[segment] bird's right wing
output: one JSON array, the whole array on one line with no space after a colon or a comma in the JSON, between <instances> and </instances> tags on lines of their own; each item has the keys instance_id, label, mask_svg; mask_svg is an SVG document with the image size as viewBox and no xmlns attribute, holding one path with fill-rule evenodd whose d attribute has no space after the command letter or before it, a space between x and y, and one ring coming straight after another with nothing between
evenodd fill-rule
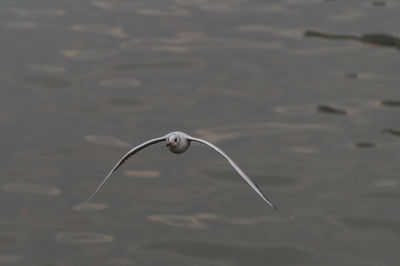
<instances>
[{"instance_id":1,"label":"bird's right wing","mask_svg":"<svg viewBox=\"0 0 400 266\"><path fill-rule=\"evenodd\" d=\"M87 201L85 205L89 203L96 194L112 174L115 171L126 161L132 156L138 152L151 145L161 142L165 140L165 136L162 137L153 139L152 139L141 144L133 148L121 158L119 162L117 163L103 180Z\"/></svg>"},{"instance_id":2,"label":"bird's right wing","mask_svg":"<svg viewBox=\"0 0 400 266\"><path fill-rule=\"evenodd\" d=\"M261 198L273 208L276 210L277 209L275 205L269 200L259 188L239 167L234 161L219 148L213 144L209 142L202 139L196 138L194 138L190 136L187 136L189 140L198 142L206 145L212 148L217 152L223 156L239 174L249 185Z\"/></svg>"}]
</instances>

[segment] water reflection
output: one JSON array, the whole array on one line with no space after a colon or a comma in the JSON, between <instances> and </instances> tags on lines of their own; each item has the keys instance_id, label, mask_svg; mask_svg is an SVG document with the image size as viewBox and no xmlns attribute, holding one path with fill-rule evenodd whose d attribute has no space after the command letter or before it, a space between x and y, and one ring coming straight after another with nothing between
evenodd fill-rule
<instances>
[{"instance_id":1,"label":"water reflection","mask_svg":"<svg viewBox=\"0 0 400 266\"><path fill-rule=\"evenodd\" d=\"M145 264L141 262L138 263L128 258L124 258L119 257L115 258L108 258L105 263L108 265L119 266L128 266L137 265L150 266L150 264Z\"/></svg>"},{"instance_id":2,"label":"water reflection","mask_svg":"<svg viewBox=\"0 0 400 266\"><path fill-rule=\"evenodd\" d=\"M379 230L383 232L392 233L397 234L395 235L400 235L400 222L398 221L381 219L377 218L357 217L358 218L354 217L350 218L344 218L343 221L346 225L353 229L358 230L363 230L369 233L372 233L372 230Z\"/></svg>"},{"instance_id":3,"label":"water reflection","mask_svg":"<svg viewBox=\"0 0 400 266\"><path fill-rule=\"evenodd\" d=\"M44 7L38 8L32 8L26 9L14 7L12 8L8 8L4 9L6 10L12 14L19 17L41 17L39 18L48 17L61 17L65 15L66 13L63 9L55 8L48 8Z\"/></svg>"},{"instance_id":4,"label":"water reflection","mask_svg":"<svg viewBox=\"0 0 400 266\"><path fill-rule=\"evenodd\" d=\"M377 146L378 145L372 142L356 142L355 145L356 147L361 148L373 148Z\"/></svg>"},{"instance_id":5,"label":"water reflection","mask_svg":"<svg viewBox=\"0 0 400 266\"><path fill-rule=\"evenodd\" d=\"M346 74L345 72L345 77L352 79L357 79L359 75L358 74L357 72L347 72Z\"/></svg>"},{"instance_id":6,"label":"water reflection","mask_svg":"<svg viewBox=\"0 0 400 266\"><path fill-rule=\"evenodd\" d=\"M307 30L303 33L305 37L311 37L328 39L335 40L349 40L358 41L364 43L372 44L380 46L384 46L393 47L400 49L400 39L392 35L383 33L377 33L356 35L338 34L332 34L314 30Z\"/></svg>"},{"instance_id":7,"label":"water reflection","mask_svg":"<svg viewBox=\"0 0 400 266\"><path fill-rule=\"evenodd\" d=\"M58 74L65 73L65 67L52 65L34 64L30 64L32 65L28 65L28 68L32 70L37 71L51 73L56 73Z\"/></svg>"},{"instance_id":8,"label":"water reflection","mask_svg":"<svg viewBox=\"0 0 400 266\"><path fill-rule=\"evenodd\" d=\"M140 106L142 105L142 101L138 99L134 98L124 98L120 97L122 98L111 98L107 100L108 103L112 105L119 106L131 106L135 107L136 106Z\"/></svg>"},{"instance_id":9,"label":"water reflection","mask_svg":"<svg viewBox=\"0 0 400 266\"><path fill-rule=\"evenodd\" d=\"M303 29L297 28L299 29L283 29L266 25L252 24L250 25L243 25L238 27L237 30L238 32L251 33L267 33L275 35L281 37L293 39L299 39L303 37Z\"/></svg>"},{"instance_id":10,"label":"water reflection","mask_svg":"<svg viewBox=\"0 0 400 266\"><path fill-rule=\"evenodd\" d=\"M19 262L23 260L24 259L23 256L15 254L1 254L0 257L0 265L9 265L10 263Z\"/></svg>"},{"instance_id":11,"label":"water reflection","mask_svg":"<svg viewBox=\"0 0 400 266\"><path fill-rule=\"evenodd\" d=\"M93 25L77 24L78 25L73 25L71 28L73 31L85 33L95 34L99 34L120 38L124 38L128 37L128 34L120 27L116 27L108 25L97 24Z\"/></svg>"},{"instance_id":12,"label":"water reflection","mask_svg":"<svg viewBox=\"0 0 400 266\"><path fill-rule=\"evenodd\" d=\"M146 8L136 8L135 11L136 12L141 15L149 16L162 17L185 17L190 16L190 11L189 13L186 9L179 7L173 6L171 7L166 7L168 8L163 7L159 8L160 7Z\"/></svg>"},{"instance_id":13,"label":"water reflection","mask_svg":"<svg viewBox=\"0 0 400 266\"><path fill-rule=\"evenodd\" d=\"M263 174L249 173L249 177L250 175L258 185L267 186L265 187L284 188L298 187L303 183L298 177L292 176L279 176L275 175ZM243 186L243 180L237 177L235 172L233 172L230 170L204 170L204 172L207 177L211 178L215 181L222 182L232 185L237 184L235 185Z\"/></svg>"},{"instance_id":14,"label":"water reflection","mask_svg":"<svg viewBox=\"0 0 400 266\"><path fill-rule=\"evenodd\" d=\"M155 170L127 170L123 172L125 176L137 178L153 178L160 177L160 172Z\"/></svg>"},{"instance_id":15,"label":"water reflection","mask_svg":"<svg viewBox=\"0 0 400 266\"><path fill-rule=\"evenodd\" d=\"M4 247L15 243L17 239L14 237L7 235L5 235L1 234L0 237L0 247Z\"/></svg>"},{"instance_id":16,"label":"water reflection","mask_svg":"<svg viewBox=\"0 0 400 266\"><path fill-rule=\"evenodd\" d=\"M96 203L93 202L89 203L83 203L77 204L71 208L76 211L84 211L90 212L95 211L104 210L108 208L108 205L103 203Z\"/></svg>"},{"instance_id":17,"label":"water reflection","mask_svg":"<svg viewBox=\"0 0 400 266\"><path fill-rule=\"evenodd\" d=\"M179 32L176 36L168 38L134 38L126 42L124 42L120 45L120 49L129 51L132 50L136 51L137 49L161 52L159 51L165 51L182 53L191 51L213 49L248 49L273 50L282 48L282 44L277 42L264 42L242 38L227 38L208 36L202 32Z\"/></svg>"},{"instance_id":18,"label":"water reflection","mask_svg":"<svg viewBox=\"0 0 400 266\"><path fill-rule=\"evenodd\" d=\"M102 244L112 242L114 239L114 237L110 235L93 233L85 232L59 232L61 233L57 233L55 237L57 241L61 243L80 244Z\"/></svg>"},{"instance_id":19,"label":"water reflection","mask_svg":"<svg viewBox=\"0 0 400 266\"><path fill-rule=\"evenodd\" d=\"M3 189L10 192L14 192L25 193L41 195L50 196L57 196L61 194L61 191L57 188L53 186L25 183L8 183L4 185L3 184Z\"/></svg>"},{"instance_id":20,"label":"water reflection","mask_svg":"<svg viewBox=\"0 0 400 266\"><path fill-rule=\"evenodd\" d=\"M336 14L332 15L330 18L335 21L342 22L352 22L352 21L360 19L366 16L367 15L363 10L347 8L341 11Z\"/></svg>"},{"instance_id":21,"label":"water reflection","mask_svg":"<svg viewBox=\"0 0 400 266\"><path fill-rule=\"evenodd\" d=\"M61 51L63 52L60 53L67 58L68 58L81 61L87 61L103 59L113 56L113 55L117 52L113 50L95 49L69 49Z\"/></svg>"},{"instance_id":22,"label":"water reflection","mask_svg":"<svg viewBox=\"0 0 400 266\"><path fill-rule=\"evenodd\" d=\"M382 131L383 133L387 133L397 137L400 137L400 130L393 129L387 128L389 129L383 129Z\"/></svg>"},{"instance_id":23,"label":"water reflection","mask_svg":"<svg viewBox=\"0 0 400 266\"><path fill-rule=\"evenodd\" d=\"M384 192L375 192L363 193L362 195L369 198L381 199L392 200L399 200L400 198L400 192L394 191L386 191Z\"/></svg>"},{"instance_id":24,"label":"water reflection","mask_svg":"<svg viewBox=\"0 0 400 266\"><path fill-rule=\"evenodd\" d=\"M94 135L90 134L90 135L83 136L85 140L91 143L103 146L108 146L119 147L128 148L132 146L130 143L123 141L117 138L111 136L101 135Z\"/></svg>"},{"instance_id":25,"label":"water reflection","mask_svg":"<svg viewBox=\"0 0 400 266\"><path fill-rule=\"evenodd\" d=\"M339 108L328 105L319 105L318 107L318 111L323 113L334 114L344 115L347 114L347 111L343 109L339 109Z\"/></svg>"},{"instance_id":26,"label":"water reflection","mask_svg":"<svg viewBox=\"0 0 400 266\"><path fill-rule=\"evenodd\" d=\"M121 63L111 66L109 70L119 71L117 72L126 71L149 71L153 70L174 71L179 71L180 74L182 71L199 70L205 66L203 62L194 58L187 58L185 59L181 59L159 60L160 59L155 60L137 61L138 62Z\"/></svg>"},{"instance_id":27,"label":"water reflection","mask_svg":"<svg viewBox=\"0 0 400 266\"><path fill-rule=\"evenodd\" d=\"M400 182L397 180L389 179L385 179L387 180L378 180L371 183L372 186L379 187L390 188L395 187L400 185Z\"/></svg>"},{"instance_id":28,"label":"water reflection","mask_svg":"<svg viewBox=\"0 0 400 266\"><path fill-rule=\"evenodd\" d=\"M373 73L369 72L370 73L364 72L360 72L352 71L346 72L338 71L333 73L339 77L343 77L354 80L359 79L378 80L382 80L386 78L384 75L380 74Z\"/></svg>"},{"instance_id":29,"label":"water reflection","mask_svg":"<svg viewBox=\"0 0 400 266\"><path fill-rule=\"evenodd\" d=\"M307 146L297 146L295 147L291 147L290 146L289 151L296 153L305 154L316 154L320 153L319 149L315 147Z\"/></svg>"},{"instance_id":30,"label":"water reflection","mask_svg":"<svg viewBox=\"0 0 400 266\"><path fill-rule=\"evenodd\" d=\"M28 85L39 88L48 90L59 89L65 88L71 85L71 84L70 80L62 76L48 75L46 75L42 74L44 75L31 76L20 78L22 79L19 80Z\"/></svg>"},{"instance_id":31,"label":"water reflection","mask_svg":"<svg viewBox=\"0 0 400 266\"><path fill-rule=\"evenodd\" d=\"M317 131L332 130L336 129L333 126L320 123L316 124L302 123L293 123L271 122L260 122L258 123L235 124L218 127L212 130L208 129L200 129L196 130L196 135L198 135L202 138L206 139L211 142L220 142L218 141L233 139L241 137L259 135L265 135L266 131L276 133L288 132L301 131ZM288 114L292 112L298 113L298 109L293 110L289 107L277 107L276 110L278 112Z\"/></svg>"},{"instance_id":32,"label":"water reflection","mask_svg":"<svg viewBox=\"0 0 400 266\"><path fill-rule=\"evenodd\" d=\"M400 101L392 100L382 100L381 103L381 105L389 107L400 107Z\"/></svg>"},{"instance_id":33,"label":"water reflection","mask_svg":"<svg viewBox=\"0 0 400 266\"><path fill-rule=\"evenodd\" d=\"M137 87L141 85L141 83L139 80L131 78L115 78L111 79L104 79L100 81L100 85L103 86L113 88L133 88Z\"/></svg>"},{"instance_id":34,"label":"water reflection","mask_svg":"<svg viewBox=\"0 0 400 266\"><path fill-rule=\"evenodd\" d=\"M32 21L10 21L6 23L7 27L17 29L31 29L35 27L36 27L36 23Z\"/></svg>"},{"instance_id":35,"label":"water reflection","mask_svg":"<svg viewBox=\"0 0 400 266\"><path fill-rule=\"evenodd\" d=\"M176 227L195 229L199 230L202 229L207 229L211 224L220 223L234 225L243 225L247 226L270 222L279 218L266 216L250 217L241 218L239 217L230 217L216 214L208 213L199 213L197 214L189 215L185 214L183 215L161 214L156 214L148 216L148 219L151 221L161 223L169 226Z\"/></svg>"},{"instance_id":36,"label":"water reflection","mask_svg":"<svg viewBox=\"0 0 400 266\"><path fill-rule=\"evenodd\" d=\"M313 118L316 111L320 113L331 115L345 116L349 115L349 119L358 123L367 123L371 122L370 115L371 110L375 110L376 113L381 104L380 102L374 99L344 99L337 102L336 97L332 104L318 104L316 107L314 103L288 106L278 106L274 108L274 112L284 115L290 115L297 118L300 115L308 115L311 120ZM309 124L309 129L314 131L321 130L329 131L330 130L339 130L339 127L334 128L333 124L326 124L322 122L314 124ZM297 125L293 123L292 131L303 130L301 125ZM370 75L362 75L365 77Z\"/></svg>"},{"instance_id":37,"label":"water reflection","mask_svg":"<svg viewBox=\"0 0 400 266\"><path fill-rule=\"evenodd\" d=\"M378 6L382 7L386 6L386 2L384 1L379 0L375 0L372 2L374 6Z\"/></svg>"},{"instance_id":38,"label":"water reflection","mask_svg":"<svg viewBox=\"0 0 400 266\"><path fill-rule=\"evenodd\" d=\"M197 0L193 1L175 0L174 1L174 2L180 5L197 8L201 10L207 11L218 12L230 12L234 10L236 5L240 3L242 1L238 0L233 0L228 2L220 1L214 1L210 0L202 1Z\"/></svg>"},{"instance_id":39,"label":"water reflection","mask_svg":"<svg viewBox=\"0 0 400 266\"><path fill-rule=\"evenodd\" d=\"M179 227L183 227L193 229L205 229L207 226L202 222L201 222L199 218L195 216L185 215L152 215L148 216L149 220L165 224L170 226Z\"/></svg>"},{"instance_id":40,"label":"water reflection","mask_svg":"<svg viewBox=\"0 0 400 266\"><path fill-rule=\"evenodd\" d=\"M254 246L238 245L223 243L208 242L175 240L176 241L155 242L145 245L143 248L150 250L172 252L184 256L201 259L225 261L233 263L236 265L258 265L265 262L272 265L309 265L318 261L316 256L310 251L294 246Z\"/></svg>"},{"instance_id":41,"label":"water reflection","mask_svg":"<svg viewBox=\"0 0 400 266\"><path fill-rule=\"evenodd\" d=\"M131 12L142 15L146 16L163 17L187 17L192 14L185 8L174 5L163 5L159 4L155 5L149 4L144 4L139 2L123 1L98 0L97 0L92 1L92 5L103 10L108 11Z\"/></svg>"}]
</instances>

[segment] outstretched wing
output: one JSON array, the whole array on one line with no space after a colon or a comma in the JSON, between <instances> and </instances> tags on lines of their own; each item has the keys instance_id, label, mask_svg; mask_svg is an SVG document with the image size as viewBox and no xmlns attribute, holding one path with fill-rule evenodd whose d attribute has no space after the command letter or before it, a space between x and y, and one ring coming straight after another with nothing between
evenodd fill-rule
<instances>
[{"instance_id":1,"label":"outstretched wing","mask_svg":"<svg viewBox=\"0 0 400 266\"><path fill-rule=\"evenodd\" d=\"M98 187L89 198L86 203L87 204L89 203L96 194L101 188L107 180L112 174L115 171L126 161L132 156L138 152L151 145L161 142L165 140L165 137L162 137L158 138L152 139L141 144L137 146L132 149L121 158L120 160L109 173L100 184Z\"/></svg>"},{"instance_id":2,"label":"outstretched wing","mask_svg":"<svg viewBox=\"0 0 400 266\"><path fill-rule=\"evenodd\" d=\"M254 189L261 198L272 207L276 210L277 209L267 198L264 194L254 182L241 170L234 161L227 156L223 151L216 146L209 142L201 139L190 137L188 137L189 140L198 142L206 145L212 148L224 157L231 165L241 176L250 186L250 187Z\"/></svg>"}]
</instances>

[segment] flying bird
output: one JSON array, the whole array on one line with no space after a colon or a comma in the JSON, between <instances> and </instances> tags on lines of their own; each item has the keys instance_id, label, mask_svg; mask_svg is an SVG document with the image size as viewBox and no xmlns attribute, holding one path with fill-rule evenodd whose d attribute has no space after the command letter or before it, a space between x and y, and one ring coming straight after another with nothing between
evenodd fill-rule
<instances>
[{"instance_id":1,"label":"flying bird","mask_svg":"<svg viewBox=\"0 0 400 266\"><path fill-rule=\"evenodd\" d=\"M172 153L180 154L186 151L189 147L192 142L197 142L205 145L210 147L223 156L238 173L249 185L266 203L276 210L276 206L270 201L253 181L241 170L237 164L220 149L218 147L207 141L202 139L192 137L183 132L175 131L161 137L149 140L133 148L120 159L120 160L112 169L89 198L86 203L87 204L89 203L101 188L113 173L125 162L132 156L147 147L160 142L166 141L166 145Z\"/></svg>"}]
</instances>

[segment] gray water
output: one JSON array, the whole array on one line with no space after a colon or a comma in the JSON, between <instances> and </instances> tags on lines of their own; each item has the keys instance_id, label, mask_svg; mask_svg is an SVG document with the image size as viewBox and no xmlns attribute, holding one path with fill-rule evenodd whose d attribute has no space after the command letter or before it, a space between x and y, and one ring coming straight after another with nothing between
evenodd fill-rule
<instances>
[{"instance_id":1,"label":"gray water","mask_svg":"<svg viewBox=\"0 0 400 266\"><path fill-rule=\"evenodd\" d=\"M0 96L1 182L0 265L320 265L398 265L400 258L400 192L399 165L400 159L399 22L400 4L396 1L344 1L298 0L275 1L241 0L226 1L198 0L139 1L117 0L19 1L3 0L0 9ZM184 155L173 155L161 144L150 147L131 159L118 170L85 211L79 208L113 166L131 147L151 138L161 136L173 130L180 130L215 143L232 157L278 207L276 212L263 202L221 157L204 146L194 143Z\"/></svg>"}]
</instances>

